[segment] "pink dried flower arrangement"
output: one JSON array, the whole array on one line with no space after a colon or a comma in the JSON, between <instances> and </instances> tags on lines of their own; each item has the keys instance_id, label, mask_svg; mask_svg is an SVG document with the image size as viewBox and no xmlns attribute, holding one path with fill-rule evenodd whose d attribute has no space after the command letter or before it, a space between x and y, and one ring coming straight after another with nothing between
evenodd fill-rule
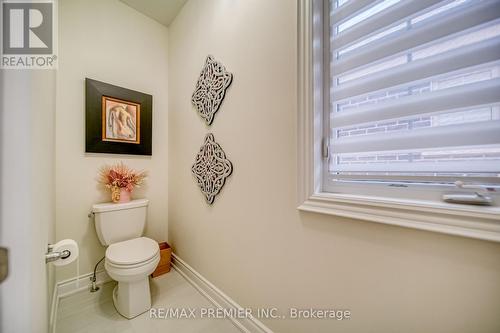
<instances>
[{"instance_id":1,"label":"pink dried flower arrangement","mask_svg":"<svg viewBox=\"0 0 500 333\"><path fill-rule=\"evenodd\" d=\"M102 167L99 172L99 183L103 184L107 188L111 190L112 194L112 198L114 202L120 200L120 190L123 189L130 193L135 187L139 187L143 183L147 176L147 172L134 170L123 164L123 162L120 162L112 166L107 165Z\"/></svg>"}]
</instances>

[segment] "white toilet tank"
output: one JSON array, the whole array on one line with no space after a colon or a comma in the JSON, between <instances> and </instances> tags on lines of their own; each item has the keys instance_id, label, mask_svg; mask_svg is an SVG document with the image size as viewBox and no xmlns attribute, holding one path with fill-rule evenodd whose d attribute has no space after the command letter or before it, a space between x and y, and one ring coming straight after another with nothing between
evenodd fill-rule
<instances>
[{"instance_id":1,"label":"white toilet tank","mask_svg":"<svg viewBox=\"0 0 500 333\"><path fill-rule=\"evenodd\" d=\"M138 199L125 203L105 203L93 205L92 210L94 214L96 231L101 244L106 246L118 242L135 238L142 236L146 221L147 208L149 201L146 199Z\"/></svg>"}]
</instances>

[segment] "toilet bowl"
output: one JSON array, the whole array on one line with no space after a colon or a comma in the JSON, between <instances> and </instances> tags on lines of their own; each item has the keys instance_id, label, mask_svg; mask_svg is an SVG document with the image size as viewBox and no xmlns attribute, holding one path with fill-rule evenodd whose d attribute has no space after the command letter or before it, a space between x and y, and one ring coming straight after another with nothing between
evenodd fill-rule
<instances>
[{"instance_id":1,"label":"toilet bowl","mask_svg":"<svg viewBox=\"0 0 500 333\"><path fill-rule=\"evenodd\" d=\"M157 242L146 237L142 237L146 223L148 199L137 199L124 203L102 203L93 205L92 209L95 219L95 226L97 235L102 245L107 246L105 257L105 268L109 276L118 283L113 292L113 300L116 310L123 316L130 319L137 316L151 308L151 298L149 284L149 276L156 268L160 260L159 246Z\"/></svg>"},{"instance_id":2,"label":"toilet bowl","mask_svg":"<svg viewBox=\"0 0 500 333\"><path fill-rule=\"evenodd\" d=\"M106 251L105 260L105 270L112 279L118 282L118 284L113 291L113 300L116 310L123 316L129 319L137 316L147 311L151 308L151 300L149 284L149 275L154 271L158 264L160 259L160 253L158 243L151 239L144 237L137 238L116 243L110 245Z\"/></svg>"}]
</instances>

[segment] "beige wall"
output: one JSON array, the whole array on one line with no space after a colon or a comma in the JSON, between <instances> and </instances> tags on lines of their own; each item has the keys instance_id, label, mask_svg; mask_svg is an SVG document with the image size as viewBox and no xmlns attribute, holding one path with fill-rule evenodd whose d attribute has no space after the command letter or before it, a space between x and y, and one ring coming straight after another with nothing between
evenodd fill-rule
<instances>
[{"instance_id":1,"label":"beige wall","mask_svg":"<svg viewBox=\"0 0 500 333\"><path fill-rule=\"evenodd\" d=\"M59 69L57 73L56 153L56 239L72 238L78 242L80 249L80 274L90 272L96 263L104 254L104 248L98 241L93 222L86 217L93 203L109 201L109 194L100 190L96 183L97 172L102 165L122 160L131 167L148 170L150 175L146 186L135 192L136 197L146 197L150 199L149 213L145 235L159 241L167 239L167 141L167 108L167 29L163 26L116 0L60 0L59 12ZM84 80L87 77L153 95L153 157L119 155L85 154L85 107ZM57 269L57 279L60 280L76 276L76 263Z\"/></svg>"},{"instance_id":2,"label":"beige wall","mask_svg":"<svg viewBox=\"0 0 500 333\"><path fill-rule=\"evenodd\" d=\"M350 321L273 320L264 322L277 332L500 332L500 244L337 217L298 212L296 208L296 147L297 129L296 76L296 40L297 22L296 1L290 0L189 0L169 29L169 239L177 253L212 282L244 306L261 307L278 307L285 311L290 307L347 308L353 313ZM213 206L207 206L189 170L207 131L212 131L234 164L234 173ZM212 54L234 73L234 80L211 128L207 128L189 102L199 72L207 54Z\"/></svg>"}]
</instances>

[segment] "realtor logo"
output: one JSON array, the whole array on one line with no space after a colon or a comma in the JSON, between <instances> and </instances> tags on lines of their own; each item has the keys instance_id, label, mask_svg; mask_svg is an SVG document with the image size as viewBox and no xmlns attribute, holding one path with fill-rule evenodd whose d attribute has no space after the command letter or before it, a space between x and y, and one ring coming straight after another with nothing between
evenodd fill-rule
<instances>
[{"instance_id":1,"label":"realtor logo","mask_svg":"<svg viewBox=\"0 0 500 333\"><path fill-rule=\"evenodd\" d=\"M57 40L55 35L54 8L55 4L51 1L16 1L2 0L2 55L1 68L14 68L25 69L34 68L38 69L42 68L55 68L56 62L55 47L54 42Z\"/></svg>"}]
</instances>

